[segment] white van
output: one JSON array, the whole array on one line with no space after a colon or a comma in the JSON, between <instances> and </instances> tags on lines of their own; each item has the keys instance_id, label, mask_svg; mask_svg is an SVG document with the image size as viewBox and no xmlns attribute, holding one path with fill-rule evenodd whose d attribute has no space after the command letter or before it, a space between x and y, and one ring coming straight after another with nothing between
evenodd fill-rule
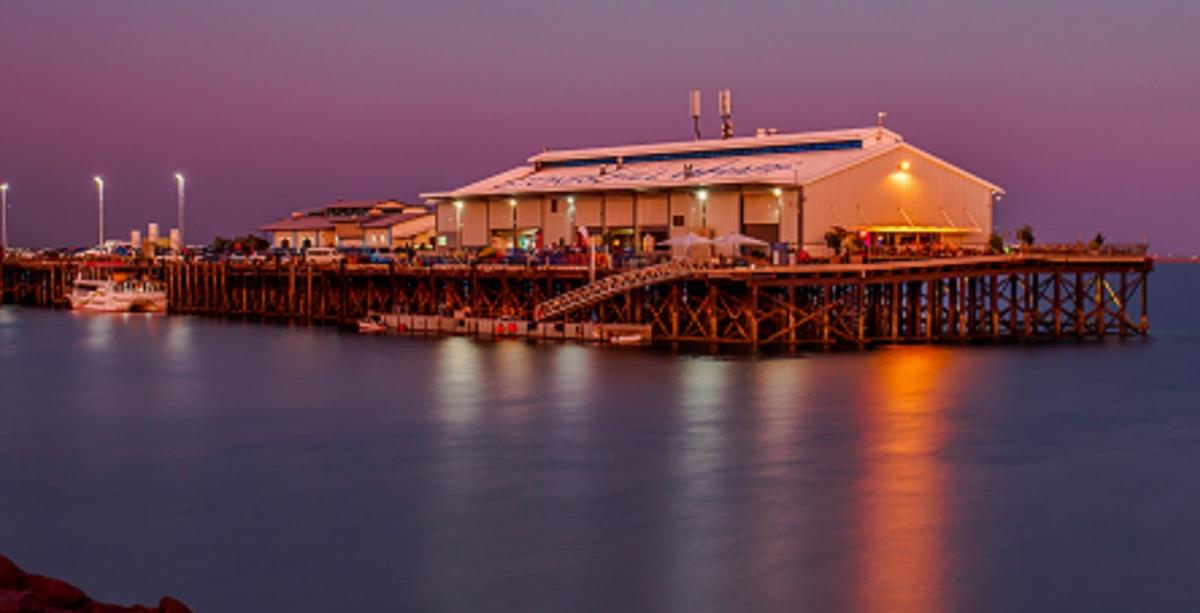
<instances>
[{"instance_id":1,"label":"white van","mask_svg":"<svg viewBox=\"0 0 1200 613\"><path fill-rule=\"evenodd\" d=\"M309 247L305 253L305 260L310 263L318 265L333 264L337 264L344 260L344 255L332 248L324 247Z\"/></svg>"}]
</instances>

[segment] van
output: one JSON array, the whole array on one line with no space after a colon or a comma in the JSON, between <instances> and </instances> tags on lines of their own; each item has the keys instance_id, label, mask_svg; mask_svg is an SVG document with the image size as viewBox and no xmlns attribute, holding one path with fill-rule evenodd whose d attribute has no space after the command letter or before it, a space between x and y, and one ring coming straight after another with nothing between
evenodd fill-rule
<instances>
[{"instance_id":1,"label":"van","mask_svg":"<svg viewBox=\"0 0 1200 613\"><path fill-rule=\"evenodd\" d=\"M344 260L344 255L332 248L324 247L310 247L305 253L305 260L310 263L318 265L333 264L337 264Z\"/></svg>"}]
</instances>

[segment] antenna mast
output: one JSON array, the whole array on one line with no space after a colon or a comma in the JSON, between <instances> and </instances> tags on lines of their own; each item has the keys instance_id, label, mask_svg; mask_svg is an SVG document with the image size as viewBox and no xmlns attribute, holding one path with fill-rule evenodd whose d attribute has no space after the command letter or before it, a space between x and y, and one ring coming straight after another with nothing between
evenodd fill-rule
<instances>
[{"instance_id":1,"label":"antenna mast","mask_svg":"<svg viewBox=\"0 0 1200 613\"><path fill-rule=\"evenodd\" d=\"M694 134L696 141L701 139L700 117L701 113L700 90L692 90L689 95L690 109L690 113L693 120Z\"/></svg>"},{"instance_id":2,"label":"antenna mast","mask_svg":"<svg viewBox=\"0 0 1200 613\"><path fill-rule=\"evenodd\" d=\"M733 137L733 125L731 119L732 114L731 91L727 89L718 91L718 103L719 113L722 121L721 130L721 138L726 139Z\"/></svg>"}]
</instances>

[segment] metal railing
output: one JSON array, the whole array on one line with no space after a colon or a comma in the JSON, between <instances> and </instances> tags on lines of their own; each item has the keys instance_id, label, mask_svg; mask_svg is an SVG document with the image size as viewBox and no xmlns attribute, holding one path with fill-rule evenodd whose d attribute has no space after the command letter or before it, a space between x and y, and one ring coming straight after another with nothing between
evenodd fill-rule
<instances>
[{"instance_id":1,"label":"metal railing","mask_svg":"<svg viewBox=\"0 0 1200 613\"><path fill-rule=\"evenodd\" d=\"M534 319L539 321L557 317L600 302L621 293L688 276L705 267L702 263L685 260L667 262L609 276L557 296L541 303L534 309Z\"/></svg>"}]
</instances>

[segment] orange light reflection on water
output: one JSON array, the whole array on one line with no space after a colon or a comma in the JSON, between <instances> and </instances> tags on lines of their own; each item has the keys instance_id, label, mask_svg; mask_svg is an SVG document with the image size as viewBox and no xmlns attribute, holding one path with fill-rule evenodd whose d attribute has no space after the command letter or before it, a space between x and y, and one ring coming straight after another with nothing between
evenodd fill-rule
<instances>
[{"instance_id":1,"label":"orange light reflection on water","mask_svg":"<svg viewBox=\"0 0 1200 613\"><path fill-rule=\"evenodd\" d=\"M874 356L879 366L863 389L865 404L863 447L865 472L861 486L860 524L862 561L858 593L862 611L935 613L947 608L944 598L945 559L942 532L946 478L944 468L936 454L947 437L946 407L950 389L957 387L950 372L951 351L932 347L904 347L882 351Z\"/></svg>"}]
</instances>

